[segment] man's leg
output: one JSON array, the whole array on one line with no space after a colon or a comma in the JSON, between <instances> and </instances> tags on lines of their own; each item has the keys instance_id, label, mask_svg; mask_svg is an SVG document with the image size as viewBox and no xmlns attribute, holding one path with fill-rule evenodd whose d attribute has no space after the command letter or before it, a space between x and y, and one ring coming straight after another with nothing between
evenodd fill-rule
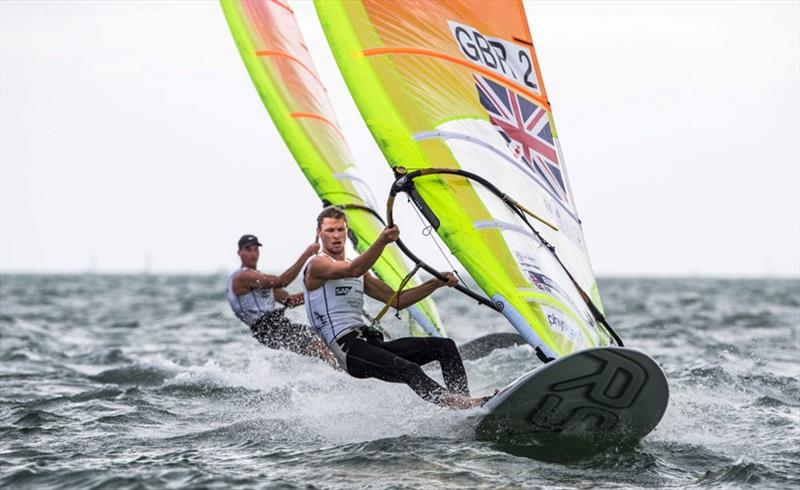
<instances>
[{"instance_id":1,"label":"man's leg","mask_svg":"<svg viewBox=\"0 0 800 490\"><path fill-rule=\"evenodd\" d=\"M333 367L339 369L339 364L328 347L325 344L309 327L299 324L290 324L295 337L295 340L288 349L306 356L319 358L329 364ZM296 344L296 350L291 347Z\"/></svg>"},{"instance_id":2,"label":"man's leg","mask_svg":"<svg viewBox=\"0 0 800 490\"><path fill-rule=\"evenodd\" d=\"M440 398L446 391L443 387L425 374L420 365L396 355L379 345L372 344L360 339L354 339L345 344L344 349L347 353L347 372L352 376L359 378L373 377L388 382L405 383L423 399L433 403L438 403Z\"/></svg>"},{"instance_id":3,"label":"man's leg","mask_svg":"<svg viewBox=\"0 0 800 490\"><path fill-rule=\"evenodd\" d=\"M452 339L437 337L406 337L382 343L382 347L398 356L421 366L433 361L439 361L441 366L444 381L449 391L469 396L469 390L465 368L456 344Z\"/></svg>"}]
</instances>

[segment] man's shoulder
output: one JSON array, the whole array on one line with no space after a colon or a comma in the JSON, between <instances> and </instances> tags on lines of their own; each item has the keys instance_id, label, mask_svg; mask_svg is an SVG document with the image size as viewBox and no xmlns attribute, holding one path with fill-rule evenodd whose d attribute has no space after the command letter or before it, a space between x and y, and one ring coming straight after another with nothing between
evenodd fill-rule
<instances>
[{"instance_id":1,"label":"man's shoulder","mask_svg":"<svg viewBox=\"0 0 800 490\"><path fill-rule=\"evenodd\" d=\"M309 265L317 263L321 263L323 261L332 262L336 261L333 258L326 254L323 253L319 253L312 256L308 259L307 264Z\"/></svg>"},{"instance_id":2,"label":"man's shoulder","mask_svg":"<svg viewBox=\"0 0 800 490\"><path fill-rule=\"evenodd\" d=\"M311 257L310 257L303 271L303 275L306 280L313 278L314 281L319 281L323 284L329 280L327 276L329 269L327 268L338 261L336 259L324 253L319 253Z\"/></svg>"},{"instance_id":3,"label":"man's shoulder","mask_svg":"<svg viewBox=\"0 0 800 490\"><path fill-rule=\"evenodd\" d=\"M247 267L240 267L236 269L231 273L231 276L234 280L242 276L242 274L248 275L246 274L248 273L255 272L259 272L255 270Z\"/></svg>"},{"instance_id":4,"label":"man's shoulder","mask_svg":"<svg viewBox=\"0 0 800 490\"><path fill-rule=\"evenodd\" d=\"M233 281L234 285L241 284L242 281L255 279L263 275L259 270L246 267L242 267L237 270L233 272L231 276Z\"/></svg>"}]
</instances>

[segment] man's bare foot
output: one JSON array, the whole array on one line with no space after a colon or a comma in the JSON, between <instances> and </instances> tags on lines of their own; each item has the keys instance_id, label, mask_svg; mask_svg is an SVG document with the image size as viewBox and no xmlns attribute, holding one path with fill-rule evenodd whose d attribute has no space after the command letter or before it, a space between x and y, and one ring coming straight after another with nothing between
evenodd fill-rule
<instances>
[{"instance_id":1,"label":"man's bare foot","mask_svg":"<svg viewBox=\"0 0 800 490\"><path fill-rule=\"evenodd\" d=\"M454 393L445 393L439 397L438 404L439 404L448 408L457 409L467 409L481 406L488 400L484 398L471 398L471 397Z\"/></svg>"}]
</instances>

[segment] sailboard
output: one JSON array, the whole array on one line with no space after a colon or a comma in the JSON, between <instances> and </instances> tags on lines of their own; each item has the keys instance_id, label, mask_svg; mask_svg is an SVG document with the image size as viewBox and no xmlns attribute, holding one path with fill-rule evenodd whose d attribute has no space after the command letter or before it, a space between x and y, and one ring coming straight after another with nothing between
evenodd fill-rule
<instances>
[{"instance_id":1,"label":"sailboard","mask_svg":"<svg viewBox=\"0 0 800 490\"><path fill-rule=\"evenodd\" d=\"M405 192L484 293L461 291L504 316L546 364L503 391L504 395L487 405L489 414L524 405L513 393L528 393L526 383L549 379L546 373L571 376L570 359L584 352L613 349L640 360L650 378L644 384L660 393L659 401L665 409L668 396L664 373L650 357L622 347L622 341L606 320L543 80L522 3L516 0L502 3L476 0L403 2L316 0L315 5L329 43L351 93L367 125L396 175L386 210L391 223L393 196ZM660 418L663 410L633 405L621 410L637 418L643 410ZM606 425L586 426L586 431L610 435ZM527 412L510 410L522 423ZM513 429L512 419L497 419ZM401 242L401 248L411 257L414 253Z\"/></svg>"},{"instance_id":2,"label":"sailboard","mask_svg":"<svg viewBox=\"0 0 800 490\"><path fill-rule=\"evenodd\" d=\"M222 0L221 5L239 52L263 103L301 170L323 203L341 207L347 215L351 241L359 254L369 247L385 227L372 191L359 173L336 118L321 78L316 70L292 10L288 4L280 0ZM372 271L391 287L397 289L412 267L396 248L386 248ZM433 299L427 298L408 309L417 327L411 329L413 333L421 335L445 336L445 331ZM413 277L407 286L412 287L418 284Z\"/></svg>"}]
</instances>

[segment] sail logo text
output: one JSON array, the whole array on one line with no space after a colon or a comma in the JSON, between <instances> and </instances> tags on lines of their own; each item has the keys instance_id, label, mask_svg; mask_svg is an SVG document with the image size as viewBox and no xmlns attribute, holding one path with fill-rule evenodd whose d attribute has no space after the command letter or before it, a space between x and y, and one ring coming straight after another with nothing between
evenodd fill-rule
<instances>
[{"instance_id":1,"label":"sail logo text","mask_svg":"<svg viewBox=\"0 0 800 490\"><path fill-rule=\"evenodd\" d=\"M471 61L511 81L525 86L540 94L533 67L532 57L528 49L508 41L483 35L477 30L469 26L452 21L448 21L451 32L462 54Z\"/></svg>"},{"instance_id":2,"label":"sail logo text","mask_svg":"<svg viewBox=\"0 0 800 490\"><path fill-rule=\"evenodd\" d=\"M541 309L547 319L550 328L554 331L560 333L573 342L578 348L582 343L578 327L564 317L560 311L542 305Z\"/></svg>"}]
</instances>

